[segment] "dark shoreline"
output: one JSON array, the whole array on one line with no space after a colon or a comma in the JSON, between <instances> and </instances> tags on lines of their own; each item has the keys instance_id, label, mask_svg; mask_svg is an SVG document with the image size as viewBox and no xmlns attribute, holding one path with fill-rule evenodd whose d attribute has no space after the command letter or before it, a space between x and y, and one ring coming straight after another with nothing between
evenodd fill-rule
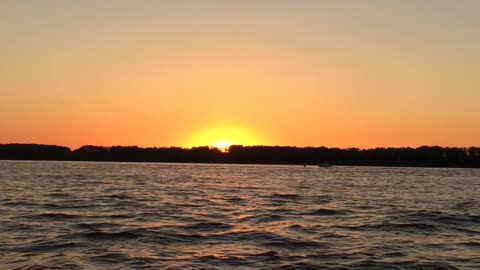
<instances>
[{"instance_id":1,"label":"dark shoreline","mask_svg":"<svg viewBox=\"0 0 480 270\"><path fill-rule=\"evenodd\" d=\"M358 166L409 167L474 168L480 168L480 147L463 148L431 146L424 146L416 148L383 148L365 149L351 148L345 149L321 147L258 146L245 146L235 145L224 150L205 146L188 149L179 147L143 148L135 146L115 146L111 147L97 146L84 146L74 150L67 147L51 145L29 144L0 144L0 160L39 160L62 161L96 161L119 162L154 162L177 163L209 163L232 164L261 164L294 165L314 165L322 163L327 163L333 165Z\"/></svg>"}]
</instances>

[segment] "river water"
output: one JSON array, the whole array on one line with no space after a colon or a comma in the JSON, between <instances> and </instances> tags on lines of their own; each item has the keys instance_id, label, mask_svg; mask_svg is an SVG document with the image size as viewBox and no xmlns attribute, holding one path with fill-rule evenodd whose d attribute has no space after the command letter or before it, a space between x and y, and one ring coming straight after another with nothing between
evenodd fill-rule
<instances>
[{"instance_id":1,"label":"river water","mask_svg":"<svg viewBox=\"0 0 480 270\"><path fill-rule=\"evenodd\" d=\"M334 167L328 168L291 166L118 163L0 161L0 269L476 269L480 269L480 169L467 169L352 167Z\"/></svg>"}]
</instances>

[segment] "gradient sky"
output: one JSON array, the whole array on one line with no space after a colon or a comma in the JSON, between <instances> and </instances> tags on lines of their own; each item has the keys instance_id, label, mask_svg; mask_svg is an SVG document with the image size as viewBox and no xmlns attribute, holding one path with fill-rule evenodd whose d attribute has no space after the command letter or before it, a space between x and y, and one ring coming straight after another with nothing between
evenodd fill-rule
<instances>
[{"instance_id":1,"label":"gradient sky","mask_svg":"<svg viewBox=\"0 0 480 270\"><path fill-rule=\"evenodd\" d=\"M369 1L273 0L221 0L123 1L119 0L43 1L1 0L0 6L0 143L38 143L64 145L75 148L85 144L104 145L187 146L226 143L310 146L358 147L439 145L444 146L480 146L480 1L472 0L373 0Z\"/></svg>"}]
</instances>

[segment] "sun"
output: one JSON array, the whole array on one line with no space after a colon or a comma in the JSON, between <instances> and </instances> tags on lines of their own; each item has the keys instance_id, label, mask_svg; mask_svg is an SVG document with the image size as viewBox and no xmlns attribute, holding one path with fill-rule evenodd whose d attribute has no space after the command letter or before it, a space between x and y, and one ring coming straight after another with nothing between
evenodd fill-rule
<instances>
[{"instance_id":1,"label":"sun","mask_svg":"<svg viewBox=\"0 0 480 270\"><path fill-rule=\"evenodd\" d=\"M213 143L212 146L219 149L225 149L230 147L230 146L234 144L229 141L218 141L220 142Z\"/></svg>"},{"instance_id":2,"label":"sun","mask_svg":"<svg viewBox=\"0 0 480 270\"><path fill-rule=\"evenodd\" d=\"M255 145L259 144L258 138L253 135L253 133L244 128L234 127L218 127L214 128L207 128L195 133L193 138L189 144L188 147L207 146L214 147L220 149L227 149L232 145Z\"/></svg>"}]
</instances>

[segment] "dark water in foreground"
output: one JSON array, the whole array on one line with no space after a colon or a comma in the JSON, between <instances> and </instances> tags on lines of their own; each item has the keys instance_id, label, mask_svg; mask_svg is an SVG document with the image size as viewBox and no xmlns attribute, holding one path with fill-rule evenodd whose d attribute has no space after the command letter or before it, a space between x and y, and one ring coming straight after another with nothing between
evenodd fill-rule
<instances>
[{"instance_id":1,"label":"dark water in foreground","mask_svg":"<svg viewBox=\"0 0 480 270\"><path fill-rule=\"evenodd\" d=\"M26 162L0 161L0 269L480 269L480 169L455 169L336 167L329 168L286 166L200 165L110 163Z\"/></svg>"}]
</instances>

